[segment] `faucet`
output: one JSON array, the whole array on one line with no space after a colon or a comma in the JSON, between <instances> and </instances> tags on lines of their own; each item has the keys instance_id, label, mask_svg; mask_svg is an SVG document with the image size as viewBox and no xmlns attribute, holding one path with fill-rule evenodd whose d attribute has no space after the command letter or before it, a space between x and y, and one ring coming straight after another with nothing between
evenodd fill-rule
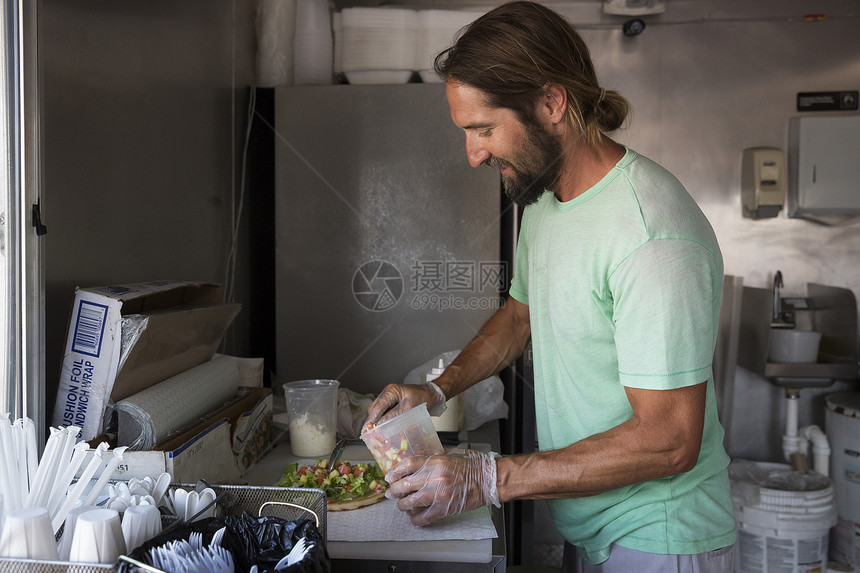
<instances>
[{"instance_id":1,"label":"faucet","mask_svg":"<svg viewBox=\"0 0 860 573\"><path fill-rule=\"evenodd\" d=\"M773 283L773 310L771 327L776 328L794 328L794 318L793 313L783 311L780 296L780 288L784 287L781 271L777 270L774 276Z\"/></svg>"},{"instance_id":2,"label":"faucet","mask_svg":"<svg viewBox=\"0 0 860 573\"><path fill-rule=\"evenodd\" d=\"M778 290L784 286L781 271L777 270L774 276L773 283L773 311L772 322L782 322L781 310L780 291Z\"/></svg>"}]
</instances>

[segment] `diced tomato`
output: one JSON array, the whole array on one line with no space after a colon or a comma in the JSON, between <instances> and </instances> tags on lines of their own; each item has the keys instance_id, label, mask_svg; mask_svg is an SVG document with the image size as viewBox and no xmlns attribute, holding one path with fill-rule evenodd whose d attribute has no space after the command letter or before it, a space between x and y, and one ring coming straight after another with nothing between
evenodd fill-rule
<instances>
[{"instance_id":1,"label":"diced tomato","mask_svg":"<svg viewBox=\"0 0 860 573\"><path fill-rule=\"evenodd\" d=\"M363 476L365 472L362 468L355 468L352 473L354 477L358 478Z\"/></svg>"},{"instance_id":2,"label":"diced tomato","mask_svg":"<svg viewBox=\"0 0 860 573\"><path fill-rule=\"evenodd\" d=\"M355 488L354 487L353 485L347 484L348 485L344 485L344 490L346 491L350 491Z\"/></svg>"},{"instance_id":3,"label":"diced tomato","mask_svg":"<svg viewBox=\"0 0 860 573\"><path fill-rule=\"evenodd\" d=\"M344 464L340 466L339 471L341 475L345 475L351 473L351 467L348 463L344 463Z\"/></svg>"}]
</instances>

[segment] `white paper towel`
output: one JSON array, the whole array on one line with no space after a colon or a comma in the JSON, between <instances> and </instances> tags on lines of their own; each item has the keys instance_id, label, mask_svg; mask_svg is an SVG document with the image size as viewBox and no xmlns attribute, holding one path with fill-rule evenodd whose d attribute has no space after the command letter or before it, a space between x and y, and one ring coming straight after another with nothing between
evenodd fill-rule
<instances>
[{"instance_id":1,"label":"white paper towel","mask_svg":"<svg viewBox=\"0 0 860 573\"><path fill-rule=\"evenodd\" d=\"M397 500L386 499L376 504L355 510L328 513L327 536L328 541L422 541L445 540L472 540L497 538L497 534L491 519L489 507L483 507L466 513L449 516L429 526L421 527L412 524L407 514L397 509Z\"/></svg>"},{"instance_id":2,"label":"white paper towel","mask_svg":"<svg viewBox=\"0 0 860 573\"><path fill-rule=\"evenodd\" d=\"M118 430L118 446L126 445L135 450L148 450L171 434L222 405L236 394L239 384L239 372L236 362L228 357L221 357L207 362L178 374L116 403Z\"/></svg>"}]
</instances>

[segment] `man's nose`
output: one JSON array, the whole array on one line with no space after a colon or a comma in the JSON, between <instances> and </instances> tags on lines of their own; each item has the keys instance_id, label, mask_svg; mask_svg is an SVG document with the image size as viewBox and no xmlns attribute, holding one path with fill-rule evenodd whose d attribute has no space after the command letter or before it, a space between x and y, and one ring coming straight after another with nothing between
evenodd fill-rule
<instances>
[{"instance_id":1,"label":"man's nose","mask_svg":"<svg viewBox=\"0 0 860 573\"><path fill-rule=\"evenodd\" d=\"M466 151L469 162L472 167L477 167L479 166L491 157L491 153L482 146L477 143L472 137L466 137Z\"/></svg>"}]
</instances>

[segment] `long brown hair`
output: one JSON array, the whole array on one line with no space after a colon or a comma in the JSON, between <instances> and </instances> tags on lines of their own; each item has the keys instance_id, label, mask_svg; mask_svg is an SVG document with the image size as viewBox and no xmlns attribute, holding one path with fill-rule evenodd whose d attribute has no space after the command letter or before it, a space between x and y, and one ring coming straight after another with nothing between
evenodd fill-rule
<instances>
[{"instance_id":1,"label":"long brown hair","mask_svg":"<svg viewBox=\"0 0 860 573\"><path fill-rule=\"evenodd\" d=\"M602 89L598 82L587 46L568 21L554 11L533 2L517 1L504 4L485 14L466 27L454 45L438 54L434 63L435 70L445 81L452 80L479 89L485 93L491 106L513 109L523 121L534 123L535 104L547 84L559 84L567 91L567 122L591 145L597 145L603 132L611 132L621 127L629 112L629 102L615 91Z\"/></svg>"}]
</instances>

